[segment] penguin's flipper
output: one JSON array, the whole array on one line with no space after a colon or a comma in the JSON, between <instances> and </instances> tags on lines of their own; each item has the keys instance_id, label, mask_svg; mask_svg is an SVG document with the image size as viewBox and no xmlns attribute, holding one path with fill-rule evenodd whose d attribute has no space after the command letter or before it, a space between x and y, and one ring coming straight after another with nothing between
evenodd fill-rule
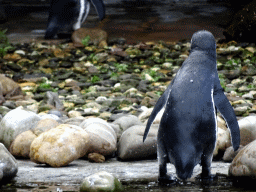
<instances>
[{"instance_id":1,"label":"penguin's flipper","mask_svg":"<svg viewBox=\"0 0 256 192\"><path fill-rule=\"evenodd\" d=\"M240 132L239 127L234 110L233 109L233 108L229 102L229 101L225 95L219 81L218 74L216 79L215 77L214 93L213 98L214 98L214 102L220 112L224 118L231 133L232 140L232 144L235 151L239 148L240 142Z\"/></svg>"},{"instance_id":2,"label":"penguin's flipper","mask_svg":"<svg viewBox=\"0 0 256 192\"><path fill-rule=\"evenodd\" d=\"M102 0L91 0L91 2L94 6L97 12L100 19L101 20L103 20L105 16L105 6Z\"/></svg>"},{"instance_id":3,"label":"penguin's flipper","mask_svg":"<svg viewBox=\"0 0 256 192\"><path fill-rule=\"evenodd\" d=\"M148 134L150 128L154 120L158 113L166 104L168 98L171 91L172 86L175 79L175 77L172 82L169 85L163 94L158 100L147 122L147 124L144 132L143 141L144 142Z\"/></svg>"}]
</instances>

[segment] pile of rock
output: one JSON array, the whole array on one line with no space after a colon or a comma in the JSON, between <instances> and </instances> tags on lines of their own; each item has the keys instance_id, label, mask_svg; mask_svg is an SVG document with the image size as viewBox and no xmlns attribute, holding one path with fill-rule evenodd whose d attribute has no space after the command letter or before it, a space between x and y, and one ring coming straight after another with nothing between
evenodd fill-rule
<instances>
[{"instance_id":1,"label":"pile of rock","mask_svg":"<svg viewBox=\"0 0 256 192\"><path fill-rule=\"evenodd\" d=\"M108 47L100 48L94 45L89 45L84 48L76 49L69 44L62 44L58 46L40 43L28 45L19 45L16 50L12 50L1 60L4 64L0 66L0 71L9 75L0 75L0 119L0 140L15 157L28 158L37 163L45 163L55 167L64 166L76 159L83 158L93 162L104 162L105 158L116 157L122 160L134 160L156 158L156 136L162 112L158 114L147 138L143 144L142 139L147 119L152 112L152 108L169 83L177 72L182 62L188 57L190 44L186 43L169 44L161 43L141 43L137 45L127 45L123 43L116 45L110 42ZM218 67L221 83L238 117L241 134L241 145L248 146L256 139L254 124L256 106L255 102L256 94L256 70L254 66L256 53L254 45L240 45L234 42L227 44L218 44L217 50L218 56ZM223 160L232 161L234 157L239 157L243 150L237 155L232 151L230 135L223 119L218 116L218 139L214 156L218 157L224 153Z\"/></svg>"}]
</instances>

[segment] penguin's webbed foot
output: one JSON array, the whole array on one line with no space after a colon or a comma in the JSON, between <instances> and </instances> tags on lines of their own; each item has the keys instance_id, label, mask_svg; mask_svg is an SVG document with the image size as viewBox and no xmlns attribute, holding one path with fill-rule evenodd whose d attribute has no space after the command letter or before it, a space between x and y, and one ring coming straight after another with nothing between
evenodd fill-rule
<instances>
[{"instance_id":1,"label":"penguin's webbed foot","mask_svg":"<svg viewBox=\"0 0 256 192\"><path fill-rule=\"evenodd\" d=\"M159 184L172 184L177 182L177 178L171 175L165 174L167 175L161 176L159 176L158 179Z\"/></svg>"},{"instance_id":2,"label":"penguin's webbed foot","mask_svg":"<svg viewBox=\"0 0 256 192\"><path fill-rule=\"evenodd\" d=\"M199 174L196 178L196 179L204 181L212 181L216 179L217 179L218 176L215 174L211 174L207 175Z\"/></svg>"}]
</instances>

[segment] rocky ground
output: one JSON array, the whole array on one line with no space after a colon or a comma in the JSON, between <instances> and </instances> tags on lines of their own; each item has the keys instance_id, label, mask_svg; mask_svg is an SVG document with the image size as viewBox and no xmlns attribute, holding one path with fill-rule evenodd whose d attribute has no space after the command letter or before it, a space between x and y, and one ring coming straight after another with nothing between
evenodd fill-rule
<instances>
[{"instance_id":1,"label":"rocky ground","mask_svg":"<svg viewBox=\"0 0 256 192\"><path fill-rule=\"evenodd\" d=\"M29 44L14 44L0 60L0 78L0 103L1 135L0 139L15 157L29 158L36 163L46 163L54 167L64 166L68 165L68 169L80 169L81 161L72 161L86 155L92 162L104 162L107 157L105 164L93 164L89 166L103 167L107 164L122 167L122 162L108 160L109 157L117 156L119 159L128 160L148 159L156 156L155 137L158 127L150 129L152 136L140 152L142 144L142 135L145 128L145 124L156 102L173 78L183 62L189 56L190 42L184 42L171 43L165 42L153 42L139 43L135 45L127 45L124 38L110 40L107 44L97 46L85 41L85 47L75 48L72 43L64 42L60 44L38 42ZM217 48L218 60L217 65L222 86L235 111L241 129L247 130L242 133L241 142L244 146L256 139L255 123L253 123L256 110L255 100L256 96L256 70L255 66L256 58L256 49L255 44L239 43L233 42L218 44ZM42 159L36 155L41 140L51 134L58 135L62 139L66 133L71 133L85 142L90 142L90 147L81 148L79 144L75 143L71 147L80 148L80 153L66 161L59 160L58 163ZM221 160L224 152L229 145L230 138L223 119L219 118L220 135L222 146L217 149L223 152L216 151L215 156ZM39 166L30 165L33 162L19 161L20 172L18 172L17 182L25 181L19 174L29 174L25 167L30 164L29 172L44 168L48 171L52 169ZM124 176L122 169L114 171L121 180L130 177L137 180L137 176L133 177L137 161ZM29 142L27 151L20 150L20 144L23 138L28 138ZM35 176L33 182L42 182L51 179L51 175L44 178ZM11 133L8 142L3 136L7 129L16 130ZM150 170L157 170L157 162L145 163L150 166ZM229 163L223 163L223 170L227 175ZM97 117L97 123L87 120L92 117ZM74 177L74 170L70 170L70 177ZM41 122L41 126L38 122L46 118L51 120ZM105 138L104 142L97 140L101 136ZM17 132L16 124L23 128ZM89 125L94 124L101 124L96 128ZM156 174L150 174L149 178L155 178ZM123 167L129 167L129 163L124 163ZM242 119L249 115L251 120ZM45 151L52 156L55 152ZM94 143L87 138L95 138ZM103 147L98 147L101 142Z\"/></svg>"}]
</instances>

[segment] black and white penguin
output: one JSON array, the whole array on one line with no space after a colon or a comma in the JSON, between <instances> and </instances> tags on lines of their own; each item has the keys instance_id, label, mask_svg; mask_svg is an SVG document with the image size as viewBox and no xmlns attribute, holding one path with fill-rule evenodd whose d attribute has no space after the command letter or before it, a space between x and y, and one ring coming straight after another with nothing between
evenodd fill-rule
<instances>
[{"instance_id":1,"label":"black and white penguin","mask_svg":"<svg viewBox=\"0 0 256 192\"><path fill-rule=\"evenodd\" d=\"M48 21L47 29L45 35L45 39L50 39L54 38L57 33L59 29L65 29L68 31L76 30L80 28L82 23L84 22L88 15L90 10L90 4L92 3L94 6L97 12L100 19L101 21L105 16L105 8L104 4L102 0L52 0L50 6Z\"/></svg>"},{"instance_id":2,"label":"black and white penguin","mask_svg":"<svg viewBox=\"0 0 256 192\"><path fill-rule=\"evenodd\" d=\"M150 127L159 111L165 108L159 127L157 139L157 143L159 167L159 181L171 182L176 179L172 176L167 174L166 164L169 162L175 165L177 175L180 179L185 180L191 177L195 166L200 163L202 167L201 177L207 179L211 179L211 165L214 149L216 144L217 130L216 110L218 109L224 118L230 130L232 138L232 144L235 151L239 148L240 140L240 132L236 117L233 109L223 91L218 77L216 57L216 43L213 35L207 31L200 31L193 34L191 41L191 51L189 57L185 60L177 74L164 93L157 102L147 123L144 134L143 141L146 139Z\"/></svg>"}]
</instances>

